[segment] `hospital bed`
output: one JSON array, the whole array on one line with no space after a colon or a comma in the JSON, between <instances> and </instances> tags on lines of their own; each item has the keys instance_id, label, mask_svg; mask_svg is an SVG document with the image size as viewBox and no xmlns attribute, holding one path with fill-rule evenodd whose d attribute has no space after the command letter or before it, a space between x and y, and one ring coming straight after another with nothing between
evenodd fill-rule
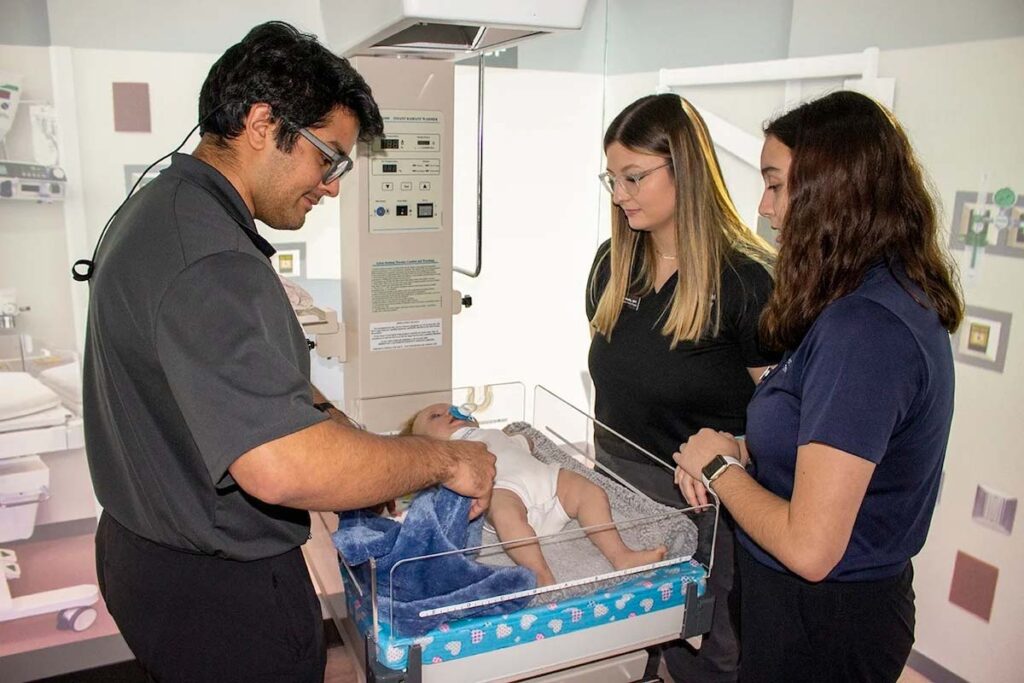
<instances>
[{"instance_id":1,"label":"hospital bed","mask_svg":"<svg viewBox=\"0 0 1024 683\"><path fill-rule=\"evenodd\" d=\"M27 372L0 371L0 543L23 541L33 536L38 506L49 498L49 470L38 454L71 450L84 446L81 413L81 384L78 364L54 361L50 356L39 355L32 367L40 370L34 375ZM81 584L13 597L8 583L22 577L17 554L13 549L0 548L0 622L56 612L56 628L82 632L91 627L98 615L94 606L99 600L98 585Z\"/></svg>"},{"instance_id":2,"label":"hospital bed","mask_svg":"<svg viewBox=\"0 0 1024 683\"><path fill-rule=\"evenodd\" d=\"M419 613L425 620L443 614L451 618L437 627L402 633L385 614L399 596L379 588L375 566L352 567L339 555L348 616L342 623L343 637L349 644L360 643L362 672L370 682L547 681L659 681L650 671L646 648L681 637L688 638L708 631L713 598L706 593L718 513L716 504L702 509L677 510L654 503L612 474L595 471L594 419L543 387L535 388L532 425L518 420L516 390L525 395L522 385L502 385L490 389L475 416L484 427L503 427L530 437L537 458L575 470L601 484L609 494L616 528L631 547L649 547L662 538L670 548L664 560L625 571L613 571L583 532L574 522L562 532L540 538L541 547L559 582L552 586L512 594L477 596L474 600L442 606ZM432 402L479 402L482 398L455 391L375 399L363 408L366 415L397 403L408 407L398 413L410 415ZM483 564L512 565L495 536L485 533L482 544L465 550ZM527 606L501 615L459 616L468 609L529 597ZM408 558L390 569L393 574L418 563L438 562L437 555ZM636 447L604 427L601 439L620 438L619 447Z\"/></svg>"}]
</instances>

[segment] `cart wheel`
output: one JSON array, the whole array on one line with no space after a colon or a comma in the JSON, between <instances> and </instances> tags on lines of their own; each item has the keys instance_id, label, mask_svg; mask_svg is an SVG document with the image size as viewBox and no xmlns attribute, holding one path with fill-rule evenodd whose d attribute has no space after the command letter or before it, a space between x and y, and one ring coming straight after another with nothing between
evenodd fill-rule
<instances>
[{"instance_id":1,"label":"cart wheel","mask_svg":"<svg viewBox=\"0 0 1024 683\"><path fill-rule=\"evenodd\" d=\"M71 630L75 632L81 632L91 627L96 620L98 615L95 609L88 607L80 607L64 610L58 614L57 624L57 628L61 630Z\"/></svg>"}]
</instances>

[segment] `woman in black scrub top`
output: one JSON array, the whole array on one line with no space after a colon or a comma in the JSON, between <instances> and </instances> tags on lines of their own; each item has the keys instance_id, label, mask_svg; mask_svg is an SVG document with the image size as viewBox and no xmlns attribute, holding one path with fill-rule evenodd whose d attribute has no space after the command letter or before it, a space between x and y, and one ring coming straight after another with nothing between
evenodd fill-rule
<instances>
[{"instance_id":1,"label":"woman in black scrub top","mask_svg":"<svg viewBox=\"0 0 1024 683\"><path fill-rule=\"evenodd\" d=\"M645 96L628 106L614 120L603 138L608 170L600 177L612 200L612 237L597 250L587 290L587 312L593 332L588 364L596 389L596 419L672 466L672 453L701 427L708 426L737 435L745 433L745 410L759 376L778 358L762 352L758 343L758 318L771 290L772 249L742 222L729 196L705 122L688 101L675 94ZM669 671L677 681L736 681L739 655L734 618L736 604L729 606L734 562L731 520L724 516L719 528L710 588L716 602L712 628L697 652L681 642L664 650ZM611 434L596 434L597 460L655 500L678 508L687 506L674 482L672 469L640 456Z\"/></svg>"}]
</instances>

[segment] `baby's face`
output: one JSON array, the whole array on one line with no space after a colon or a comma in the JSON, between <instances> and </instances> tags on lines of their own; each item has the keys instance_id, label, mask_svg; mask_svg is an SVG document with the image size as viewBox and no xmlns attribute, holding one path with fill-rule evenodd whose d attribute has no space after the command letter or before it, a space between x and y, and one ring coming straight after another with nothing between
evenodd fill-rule
<instances>
[{"instance_id":1,"label":"baby's face","mask_svg":"<svg viewBox=\"0 0 1024 683\"><path fill-rule=\"evenodd\" d=\"M473 420L465 421L453 417L449 411L450 404L438 403L427 407L418 413L413 423L412 434L423 435L445 440L449 439L453 433L464 427L477 424Z\"/></svg>"}]
</instances>

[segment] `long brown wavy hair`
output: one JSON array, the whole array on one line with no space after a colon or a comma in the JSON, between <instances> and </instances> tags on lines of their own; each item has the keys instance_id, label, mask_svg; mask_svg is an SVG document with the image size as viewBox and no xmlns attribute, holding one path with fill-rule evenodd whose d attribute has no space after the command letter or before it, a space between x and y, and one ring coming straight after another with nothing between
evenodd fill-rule
<instances>
[{"instance_id":1,"label":"long brown wavy hair","mask_svg":"<svg viewBox=\"0 0 1024 683\"><path fill-rule=\"evenodd\" d=\"M721 307L712 305L720 296L722 268L735 250L770 268L774 255L770 246L745 225L736 210L724 181L716 153L704 120L686 99L674 94L645 96L626 107L610 124L604 138L605 150L615 141L632 151L661 156L670 161L675 184L676 252L681 260L675 292L661 332L670 339L670 348L674 349L680 341L697 341L704 335L718 335ZM627 291L643 296L653 291L657 259L649 232L632 230L622 209L613 203L609 280L598 302L591 327L609 340L619 317ZM596 281L590 283L590 297L596 297Z\"/></svg>"},{"instance_id":2,"label":"long brown wavy hair","mask_svg":"<svg viewBox=\"0 0 1024 683\"><path fill-rule=\"evenodd\" d=\"M895 273L900 270L926 294L925 302L908 290L918 303L935 310L943 326L952 333L961 324L964 306L954 263L940 246L935 205L907 136L892 114L876 101L859 93L840 91L803 105L768 123L764 132L787 146L793 155L787 176L788 206L782 226L783 236L775 271L775 287L760 320L762 341L775 348L794 349L826 305L856 289L871 265L883 259Z\"/></svg>"}]
</instances>

